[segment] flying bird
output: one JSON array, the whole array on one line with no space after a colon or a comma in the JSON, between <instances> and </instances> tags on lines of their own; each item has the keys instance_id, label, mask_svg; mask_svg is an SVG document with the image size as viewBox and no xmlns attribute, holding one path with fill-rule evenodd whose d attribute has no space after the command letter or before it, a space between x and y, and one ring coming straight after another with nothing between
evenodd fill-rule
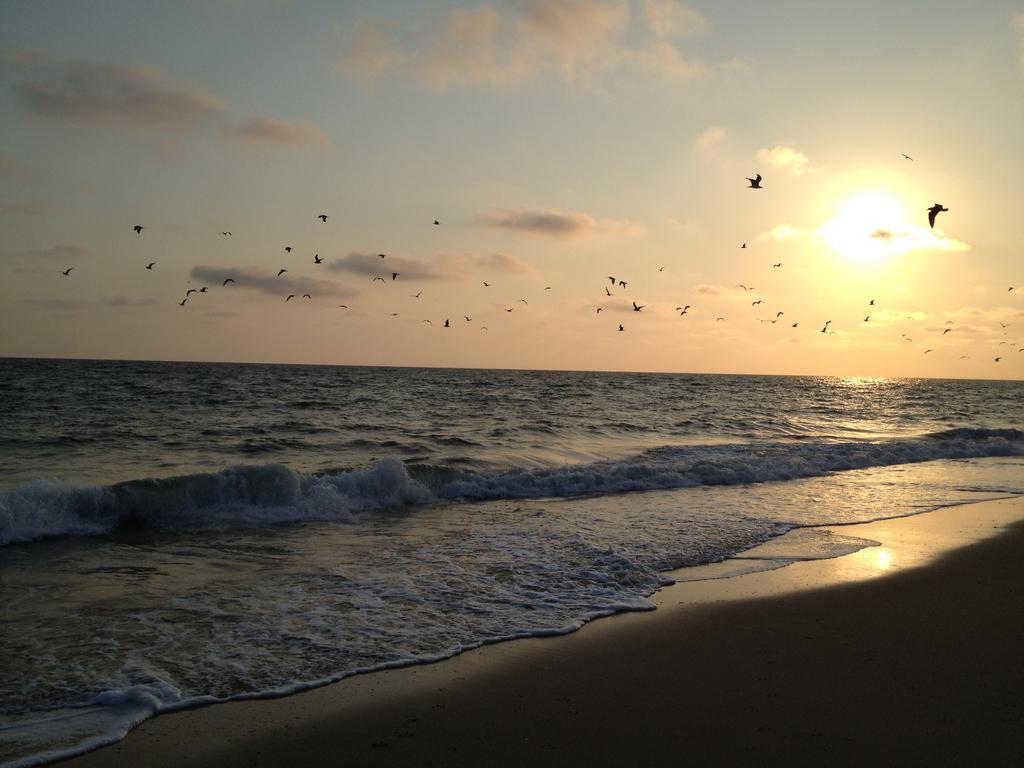
<instances>
[{"instance_id":1,"label":"flying bird","mask_svg":"<svg viewBox=\"0 0 1024 768\"><path fill-rule=\"evenodd\" d=\"M312 298L310 294L306 293L307 294L303 294L303 298L310 299Z\"/></svg>"},{"instance_id":2,"label":"flying bird","mask_svg":"<svg viewBox=\"0 0 1024 768\"><path fill-rule=\"evenodd\" d=\"M750 288L742 284L739 284L735 287L739 287L744 290L749 292L750 291L754 290L752 287Z\"/></svg>"},{"instance_id":3,"label":"flying bird","mask_svg":"<svg viewBox=\"0 0 1024 768\"><path fill-rule=\"evenodd\" d=\"M863 322L868 322L870 319L871 315L870 314L864 318Z\"/></svg>"},{"instance_id":4,"label":"flying bird","mask_svg":"<svg viewBox=\"0 0 1024 768\"><path fill-rule=\"evenodd\" d=\"M193 288L194 289L188 289L186 293L186 297L192 294L193 293L198 293L198 290Z\"/></svg>"},{"instance_id":5,"label":"flying bird","mask_svg":"<svg viewBox=\"0 0 1024 768\"><path fill-rule=\"evenodd\" d=\"M65 276L69 276L71 271L75 268L73 267L69 267L69 268L61 272Z\"/></svg>"},{"instance_id":6,"label":"flying bird","mask_svg":"<svg viewBox=\"0 0 1024 768\"><path fill-rule=\"evenodd\" d=\"M296 296L293 294L289 294L286 299L286 303Z\"/></svg>"},{"instance_id":7,"label":"flying bird","mask_svg":"<svg viewBox=\"0 0 1024 768\"><path fill-rule=\"evenodd\" d=\"M382 259L386 258L386 254L381 253L377 255Z\"/></svg>"},{"instance_id":8,"label":"flying bird","mask_svg":"<svg viewBox=\"0 0 1024 768\"><path fill-rule=\"evenodd\" d=\"M512 312L514 308L505 308L505 310L507 313L511 313Z\"/></svg>"},{"instance_id":9,"label":"flying bird","mask_svg":"<svg viewBox=\"0 0 1024 768\"><path fill-rule=\"evenodd\" d=\"M624 326L621 324L618 325L618 330L619 332L623 332L624 330Z\"/></svg>"},{"instance_id":10,"label":"flying bird","mask_svg":"<svg viewBox=\"0 0 1024 768\"><path fill-rule=\"evenodd\" d=\"M147 263L146 269L148 270L152 270L153 266L158 262L152 262L148 264Z\"/></svg>"},{"instance_id":11,"label":"flying bird","mask_svg":"<svg viewBox=\"0 0 1024 768\"><path fill-rule=\"evenodd\" d=\"M378 281L385 282L384 278L380 276L376 276L372 278L371 282L376 281Z\"/></svg>"},{"instance_id":12,"label":"flying bird","mask_svg":"<svg viewBox=\"0 0 1024 768\"><path fill-rule=\"evenodd\" d=\"M778 311L776 315L776 319L777 319L785 314L784 313L783 311Z\"/></svg>"},{"instance_id":13,"label":"flying bird","mask_svg":"<svg viewBox=\"0 0 1024 768\"><path fill-rule=\"evenodd\" d=\"M934 228L936 218L939 213L948 211L949 209L936 202L932 207L928 209L928 217L931 228Z\"/></svg>"},{"instance_id":14,"label":"flying bird","mask_svg":"<svg viewBox=\"0 0 1024 768\"><path fill-rule=\"evenodd\" d=\"M923 354L927 354L934 351L933 349L926 349Z\"/></svg>"},{"instance_id":15,"label":"flying bird","mask_svg":"<svg viewBox=\"0 0 1024 768\"><path fill-rule=\"evenodd\" d=\"M747 245L744 241L741 246L742 249L746 249L747 247Z\"/></svg>"},{"instance_id":16,"label":"flying bird","mask_svg":"<svg viewBox=\"0 0 1024 768\"><path fill-rule=\"evenodd\" d=\"M483 286L486 287L490 287L490 284L488 283L489 282L483 281Z\"/></svg>"},{"instance_id":17,"label":"flying bird","mask_svg":"<svg viewBox=\"0 0 1024 768\"><path fill-rule=\"evenodd\" d=\"M995 359L994 357L994 362L998 362L997 363L1001 361L1001 357L996 357Z\"/></svg>"},{"instance_id":18,"label":"flying bird","mask_svg":"<svg viewBox=\"0 0 1024 768\"><path fill-rule=\"evenodd\" d=\"M472 320L472 318L468 316L464 316L465 321L467 322L471 322Z\"/></svg>"},{"instance_id":19,"label":"flying bird","mask_svg":"<svg viewBox=\"0 0 1024 768\"><path fill-rule=\"evenodd\" d=\"M320 258L318 254L314 254L314 263L317 264L321 264L322 262L321 256Z\"/></svg>"},{"instance_id":20,"label":"flying bird","mask_svg":"<svg viewBox=\"0 0 1024 768\"><path fill-rule=\"evenodd\" d=\"M349 308L348 305L344 305L338 305L339 308L344 308L348 309Z\"/></svg>"},{"instance_id":21,"label":"flying bird","mask_svg":"<svg viewBox=\"0 0 1024 768\"><path fill-rule=\"evenodd\" d=\"M228 231L221 231L219 234L223 236L231 236L232 234L232 232Z\"/></svg>"},{"instance_id":22,"label":"flying bird","mask_svg":"<svg viewBox=\"0 0 1024 768\"><path fill-rule=\"evenodd\" d=\"M616 282L616 278L612 276L608 276L608 280L609 279L612 286L614 287Z\"/></svg>"},{"instance_id":23,"label":"flying bird","mask_svg":"<svg viewBox=\"0 0 1024 768\"><path fill-rule=\"evenodd\" d=\"M799 322L796 322L791 325L792 328L796 328L799 326Z\"/></svg>"},{"instance_id":24,"label":"flying bird","mask_svg":"<svg viewBox=\"0 0 1024 768\"><path fill-rule=\"evenodd\" d=\"M293 250L291 246L285 246L284 250L289 253Z\"/></svg>"},{"instance_id":25,"label":"flying bird","mask_svg":"<svg viewBox=\"0 0 1024 768\"><path fill-rule=\"evenodd\" d=\"M721 321L725 321L726 319L725 317L721 316L720 316L716 318L716 322Z\"/></svg>"},{"instance_id":26,"label":"flying bird","mask_svg":"<svg viewBox=\"0 0 1024 768\"><path fill-rule=\"evenodd\" d=\"M901 156L904 158L909 161L913 161L914 159L908 155L904 153L901 153Z\"/></svg>"},{"instance_id":27,"label":"flying bird","mask_svg":"<svg viewBox=\"0 0 1024 768\"><path fill-rule=\"evenodd\" d=\"M199 293L207 293L208 291L208 287L204 286L199 289Z\"/></svg>"},{"instance_id":28,"label":"flying bird","mask_svg":"<svg viewBox=\"0 0 1024 768\"><path fill-rule=\"evenodd\" d=\"M396 280L400 273L397 272L393 272L392 275L392 279L393 281Z\"/></svg>"},{"instance_id":29,"label":"flying bird","mask_svg":"<svg viewBox=\"0 0 1024 768\"><path fill-rule=\"evenodd\" d=\"M417 299L421 297L422 291L419 291L418 293L412 296L412 298L416 298Z\"/></svg>"},{"instance_id":30,"label":"flying bird","mask_svg":"<svg viewBox=\"0 0 1024 768\"><path fill-rule=\"evenodd\" d=\"M602 307L597 307L596 312L597 313L599 314L600 313L604 310L603 309Z\"/></svg>"},{"instance_id":31,"label":"flying bird","mask_svg":"<svg viewBox=\"0 0 1024 768\"><path fill-rule=\"evenodd\" d=\"M772 265L774 269L775 268L779 268L784 265L781 262L779 263L775 263Z\"/></svg>"},{"instance_id":32,"label":"flying bird","mask_svg":"<svg viewBox=\"0 0 1024 768\"><path fill-rule=\"evenodd\" d=\"M222 283L222 287L227 285L228 283L232 283L233 285L236 281L234 279L230 278L226 278Z\"/></svg>"},{"instance_id":33,"label":"flying bird","mask_svg":"<svg viewBox=\"0 0 1024 768\"><path fill-rule=\"evenodd\" d=\"M439 220L435 220L437 219L433 220L433 225L438 226L436 225L440 225L440 224Z\"/></svg>"},{"instance_id":34,"label":"flying bird","mask_svg":"<svg viewBox=\"0 0 1024 768\"><path fill-rule=\"evenodd\" d=\"M906 342L913 343L911 338L909 336L905 336L903 340Z\"/></svg>"},{"instance_id":35,"label":"flying bird","mask_svg":"<svg viewBox=\"0 0 1024 768\"><path fill-rule=\"evenodd\" d=\"M524 305L528 305L528 303L526 299L522 298L521 297L518 301L523 303Z\"/></svg>"},{"instance_id":36,"label":"flying bird","mask_svg":"<svg viewBox=\"0 0 1024 768\"><path fill-rule=\"evenodd\" d=\"M277 277L281 277L280 276L288 271L286 268L281 268L277 274Z\"/></svg>"},{"instance_id":37,"label":"flying bird","mask_svg":"<svg viewBox=\"0 0 1024 768\"><path fill-rule=\"evenodd\" d=\"M957 359L969 359L969 356L967 355L962 355Z\"/></svg>"},{"instance_id":38,"label":"flying bird","mask_svg":"<svg viewBox=\"0 0 1024 768\"><path fill-rule=\"evenodd\" d=\"M942 335L946 335L945 334L950 332L954 329L949 328L945 328L942 334Z\"/></svg>"},{"instance_id":39,"label":"flying bird","mask_svg":"<svg viewBox=\"0 0 1024 768\"><path fill-rule=\"evenodd\" d=\"M635 301L632 302L633 311L638 312L639 312L647 305L637 305Z\"/></svg>"},{"instance_id":40,"label":"flying bird","mask_svg":"<svg viewBox=\"0 0 1024 768\"><path fill-rule=\"evenodd\" d=\"M874 306L875 304L875 300L873 299L872 298L869 302L869 306Z\"/></svg>"},{"instance_id":41,"label":"flying bird","mask_svg":"<svg viewBox=\"0 0 1024 768\"><path fill-rule=\"evenodd\" d=\"M424 323L432 326L432 321L428 319L424 319L426 320L422 320L421 323Z\"/></svg>"},{"instance_id":42,"label":"flying bird","mask_svg":"<svg viewBox=\"0 0 1024 768\"><path fill-rule=\"evenodd\" d=\"M450 328L450 323L449 319L446 319L443 327L448 328Z\"/></svg>"},{"instance_id":43,"label":"flying bird","mask_svg":"<svg viewBox=\"0 0 1024 768\"><path fill-rule=\"evenodd\" d=\"M661 272L663 272L664 268L664 266L660 266L658 271Z\"/></svg>"},{"instance_id":44,"label":"flying bird","mask_svg":"<svg viewBox=\"0 0 1024 768\"><path fill-rule=\"evenodd\" d=\"M188 299L187 297L182 300L183 301L178 302L179 306L180 306L184 307Z\"/></svg>"},{"instance_id":45,"label":"flying bird","mask_svg":"<svg viewBox=\"0 0 1024 768\"><path fill-rule=\"evenodd\" d=\"M627 287L627 282L622 280L619 280L617 284L625 290Z\"/></svg>"},{"instance_id":46,"label":"flying bird","mask_svg":"<svg viewBox=\"0 0 1024 768\"><path fill-rule=\"evenodd\" d=\"M747 188L762 189L761 184L762 176L758 173L755 178L751 178L747 177L746 178L750 183Z\"/></svg>"},{"instance_id":47,"label":"flying bird","mask_svg":"<svg viewBox=\"0 0 1024 768\"><path fill-rule=\"evenodd\" d=\"M763 302L763 300L756 300L752 302L752 306L753 306L764 303Z\"/></svg>"},{"instance_id":48,"label":"flying bird","mask_svg":"<svg viewBox=\"0 0 1024 768\"><path fill-rule=\"evenodd\" d=\"M319 218L322 222L326 222L328 218L328 215L324 214L320 214L317 218Z\"/></svg>"},{"instance_id":49,"label":"flying bird","mask_svg":"<svg viewBox=\"0 0 1024 768\"><path fill-rule=\"evenodd\" d=\"M144 226L140 225L134 225L133 228L136 234L141 234L141 232L144 228Z\"/></svg>"},{"instance_id":50,"label":"flying bird","mask_svg":"<svg viewBox=\"0 0 1024 768\"><path fill-rule=\"evenodd\" d=\"M605 287L606 294L607 296L611 296L613 295L610 291L608 287Z\"/></svg>"}]
</instances>

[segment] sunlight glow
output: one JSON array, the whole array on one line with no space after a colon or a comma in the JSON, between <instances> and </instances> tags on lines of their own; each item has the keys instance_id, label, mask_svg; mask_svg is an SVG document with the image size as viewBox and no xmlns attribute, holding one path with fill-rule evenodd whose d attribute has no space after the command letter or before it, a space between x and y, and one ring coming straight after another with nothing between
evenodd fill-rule
<instances>
[{"instance_id":1,"label":"sunlight glow","mask_svg":"<svg viewBox=\"0 0 1024 768\"><path fill-rule=\"evenodd\" d=\"M853 262L864 265L876 264L886 257L908 250L906 241L911 232L907 223L903 206L893 198L881 192L871 191L858 194L843 204L836 216L822 224L817 234L823 238L836 253Z\"/></svg>"}]
</instances>

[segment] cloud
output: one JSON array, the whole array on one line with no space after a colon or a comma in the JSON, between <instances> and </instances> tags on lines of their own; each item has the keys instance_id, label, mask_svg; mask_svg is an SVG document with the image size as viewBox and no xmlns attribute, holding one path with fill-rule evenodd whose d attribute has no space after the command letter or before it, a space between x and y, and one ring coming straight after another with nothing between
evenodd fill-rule
<instances>
[{"instance_id":1,"label":"cloud","mask_svg":"<svg viewBox=\"0 0 1024 768\"><path fill-rule=\"evenodd\" d=\"M0 212L9 214L20 215L39 215L47 212L47 206L43 203L36 201L17 201L9 203L0 203Z\"/></svg>"},{"instance_id":2,"label":"cloud","mask_svg":"<svg viewBox=\"0 0 1024 768\"><path fill-rule=\"evenodd\" d=\"M391 70L401 71L431 88L474 87L502 88L553 74L570 84L603 72L632 71L670 80L686 80L702 75L704 67L687 59L674 41L679 37L700 33L705 27L704 18L697 11L670 0L508 0L497 5L485 3L474 9L457 8L440 17L403 26L381 19L361 19L341 34L343 52L335 61L335 69L357 77L373 77Z\"/></svg>"},{"instance_id":3,"label":"cloud","mask_svg":"<svg viewBox=\"0 0 1024 768\"><path fill-rule=\"evenodd\" d=\"M643 227L637 223L608 220L598 220L585 213L570 213L549 209L505 209L483 215L477 220L484 226L567 240L598 236L609 237L635 235L643 232Z\"/></svg>"},{"instance_id":4,"label":"cloud","mask_svg":"<svg viewBox=\"0 0 1024 768\"><path fill-rule=\"evenodd\" d=\"M123 308L137 308L151 306L157 303L156 299L152 298L145 298L135 299L121 295L102 299L101 302L109 306Z\"/></svg>"},{"instance_id":5,"label":"cloud","mask_svg":"<svg viewBox=\"0 0 1024 768\"><path fill-rule=\"evenodd\" d=\"M91 252L82 246L72 245L60 245L47 248L38 248L4 252L0 254L5 258L21 260L44 261L53 261L72 265L81 260L91 257Z\"/></svg>"},{"instance_id":6,"label":"cloud","mask_svg":"<svg viewBox=\"0 0 1024 768\"><path fill-rule=\"evenodd\" d=\"M810 165L809 159L801 152L791 147L785 146L776 146L771 149L760 149L757 154L758 159L776 168L782 169L792 176L799 176L814 170Z\"/></svg>"},{"instance_id":7,"label":"cloud","mask_svg":"<svg viewBox=\"0 0 1024 768\"><path fill-rule=\"evenodd\" d=\"M861 258L875 256L895 255L915 250L925 250L959 252L970 250L970 246L965 242L942 235L941 231L906 223L894 223L882 227L872 226L857 217L849 218L841 214L827 220L814 230L807 230L784 223L759 235L759 239L780 242L795 240L822 241L840 253L858 253Z\"/></svg>"},{"instance_id":8,"label":"cloud","mask_svg":"<svg viewBox=\"0 0 1024 768\"><path fill-rule=\"evenodd\" d=\"M355 76L368 77L376 75L401 63L405 57L398 51L395 39L397 28L393 22L368 18L364 18L343 33L342 37L347 50L335 63L335 69Z\"/></svg>"},{"instance_id":9,"label":"cloud","mask_svg":"<svg viewBox=\"0 0 1024 768\"><path fill-rule=\"evenodd\" d=\"M711 126L697 136L694 142L694 148L701 152L709 154L714 154L721 146L727 138L727 132L725 128L718 126Z\"/></svg>"},{"instance_id":10,"label":"cloud","mask_svg":"<svg viewBox=\"0 0 1024 768\"><path fill-rule=\"evenodd\" d=\"M721 286L705 284L697 285L695 289L697 293L704 295L709 295L716 296L721 294L726 290Z\"/></svg>"},{"instance_id":11,"label":"cloud","mask_svg":"<svg viewBox=\"0 0 1024 768\"><path fill-rule=\"evenodd\" d=\"M783 223L760 235L760 239L772 239L778 242L784 242L789 240L806 238L810 236L806 230L785 223Z\"/></svg>"},{"instance_id":12,"label":"cloud","mask_svg":"<svg viewBox=\"0 0 1024 768\"><path fill-rule=\"evenodd\" d=\"M391 273L398 272L402 278L425 280L449 280L461 278L470 273L488 273L529 274L535 271L533 266L513 256L499 253L483 254L442 254L432 261L388 255L384 260L377 254L351 253L343 257L329 262L327 266L331 271L343 271L367 277L381 276L390 279Z\"/></svg>"},{"instance_id":13,"label":"cloud","mask_svg":"<svg viewBox=\"0 0 1024 768\"><path fill-rule=\"evenodd\" d=\"M325 149L331 146L329 139L313 124L302 121L293 121L264 116L251 118L242 124L227 129L228 137L237 142L250 145L277 145Z\"/></svg>"},{"instance_id":14,"label":"cloud","mask_svg":"<svg viewBox=\"0 0 1024 768\"><path fill-rule=\"evenodd\" d=\"M295 276L287 274L277 278L276 273L259 267L227 268L201 265L191 269L191 278L219 288L225 279L232 278L236 285L228 290L241 289L255 290L268 295L282 298L289 293L310 293L313 297L325 296L336 298L351 298L359 293L335 281Z\"/></svg>"},{"instance_id":15,"label":"cloud","mask_svg":"<svg viewBox=\"0 0 1024 768\"><path fill-rule=\"evenodd\" d=\"M155 67L119 64L103 61L81 60L57 61L41 56L21 63L17 71L28 77L12 87L22 107L32 114L62 123L120 124L136 127L168 129L186 128L224 111L225 105L205 89L177 80L169 74Z\"/></svg>"},{"instance_id":16,"label":"cloud","mask_svg":"<svg viewBox=\"0 0 1024 768\"><path fill-rule=\"evenodd\" d=\"M89 306L87 301L76 299L30 299L26 300L27 303L42 308L58 312L74 314L79 312Z\"/></svg>"}]
</instances>

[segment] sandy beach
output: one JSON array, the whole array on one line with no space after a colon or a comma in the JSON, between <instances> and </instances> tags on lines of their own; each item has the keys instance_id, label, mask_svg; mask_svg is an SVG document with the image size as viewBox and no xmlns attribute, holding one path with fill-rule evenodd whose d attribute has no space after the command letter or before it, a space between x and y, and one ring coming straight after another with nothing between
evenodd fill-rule
<instances>
[{"instance_id":1,"label":"sandy beach","mask_svg":"<svg viewBox=\"0 0 1024 768\"><path fill-rule=\"evenodd\" d=\"M656 611L621 615L592 623L570 636L509 642L477 649L440 663L371 674L287 698L226 704L161 716L142 725L119 744L61 763L82 768L119 765L190 766L448 765L691 764L1012 764L1024 750L1024 667L1018 659L1024 640L1024 500L1017 498L948 508L917 516L835 529L881 543L848 556L730 578L679 583L655 594Z\"/></svg>"}]
</instances>

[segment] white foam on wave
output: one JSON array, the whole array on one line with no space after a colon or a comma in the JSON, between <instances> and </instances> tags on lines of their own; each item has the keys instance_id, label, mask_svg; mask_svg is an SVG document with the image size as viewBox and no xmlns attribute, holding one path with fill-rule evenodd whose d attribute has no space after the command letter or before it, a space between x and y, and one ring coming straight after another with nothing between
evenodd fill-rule
<instances>
[{"instance_id":1,"label":"white foam on wave","mask_svg":"<svg viewBox=\"0 0 1024 768\"><path fill-rule=\"evenodd\" d=\"M280 465L232 466L220 472L126 482L105 488L66 485L56 480L37 481L0 493L0 545L60 535L99 534L130 526L183 529L238 525L256 525L315 520L350 520L353 514L459 499L486 500L568 497L714 485L733 485L805 478L841 471L935 460L1024 455L1024 433L1011 429L995 430L962 428L913 439L835 443L769 443L674 446L652 449L630 459L489 474L474 474L446 468L414 467L418 480L400 460L387 457L364 469L316 475L298 473Z\"/></svg>"}]
</instances>

